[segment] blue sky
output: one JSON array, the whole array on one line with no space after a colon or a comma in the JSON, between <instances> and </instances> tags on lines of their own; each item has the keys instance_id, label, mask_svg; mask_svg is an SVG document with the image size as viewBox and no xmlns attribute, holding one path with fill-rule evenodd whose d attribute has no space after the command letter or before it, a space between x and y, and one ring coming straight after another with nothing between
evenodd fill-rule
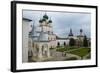
<instances>
[{"instance_id":1,"label":"blue sky","mask_svg":"<svg viewBox=\"0 0 100 73\"><path fill-rule=\"evenodd\" d=\"M43 11L37 11L27 10L23 10L23 16L24 18L28 18L32 20L33 20L34 24L34 25L38 26L39 24L39 22L38 21L42 18L45 13L47 13L47 14L50 18L52 21L53 30L55 34L61 37L67 37L69 33L70 29L71 28L73 32L73 33L75 36L79 35L79 30L82 29L83 29L83 33L87 35L89 38L91 34L90 30L91 32L91 14L90 13L86 13L72 12L57 12L49 11L51 12L47 11L49 12L45 11L47 12Z\"/></svg>"}]
</instances>

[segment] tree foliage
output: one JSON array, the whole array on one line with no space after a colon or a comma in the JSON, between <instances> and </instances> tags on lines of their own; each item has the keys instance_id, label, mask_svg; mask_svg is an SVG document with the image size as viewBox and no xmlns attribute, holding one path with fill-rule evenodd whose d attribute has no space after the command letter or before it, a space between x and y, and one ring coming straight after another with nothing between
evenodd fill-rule
<instances>
[{"instance_id":1,"label":"tree foliage","mask_svg":"<svg viewBox=\"0 0 100 73\"><path fill-rule=\"evenodd\" d=\"M83 45L84 47L88 47L88 41L86 36L84 36L83 43Z\"/></svg>"}]
</instances>

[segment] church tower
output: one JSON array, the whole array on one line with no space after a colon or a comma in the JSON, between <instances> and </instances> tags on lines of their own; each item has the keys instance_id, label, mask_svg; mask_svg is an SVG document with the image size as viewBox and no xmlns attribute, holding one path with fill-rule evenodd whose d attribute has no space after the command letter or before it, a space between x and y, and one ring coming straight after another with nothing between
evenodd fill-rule
<instances>
[{"instance_id":1,"label":"church tower","mask_svg":"<svg viewBox=\"0 0 100 73\"><path fill-rule=\"evenodd\" d=\"M57 41L54 41L55 36L56 37L53 33L53 29L51 23L52 25L52 20L50 19L46 13L45 13L42 18L37 22L39 22L39 26L36 28L33 24L32 31L30 33L32 40L32 42L33 46L32 44L33 50L33 55L34 57L38 57L37 60L35 59L37 61L41 61L48 58L49 60L50 56L51 58L50 51L51 46L55 46L55 42ZM36 29L39 28L39 30Z\"/></svg>"},{"instance_id":2,"label":"church tower","mask_svg":"<svg viewBox=\"0 0 100 73\"><path fill-rule=\"evenodd\" d=\"M44 31L45 33L46 38L45 39L49 41L52 39L50 39L53 32L52 26L51 23L52 25L52 20L49 18L47 14L45 14L42 19L39 20L41 31L41 36ZM44 38L44 37L43 36L43 38Z\"/></svg>"},{"instance_id":3,"label":"church tower","mask_svg":"<svg viewBox=\"0 0 100 73\"><path fill-rule=\"evenodd\" d=\"M70 31L68 37L69 38L73 38L73 36L74 36L71 28L70 27Z\"/></svg>"},{"instance_id":4,"label":"church tower","mask_svg":"<svg viewBox=\"0 0 100 73\"><path fill-rule=\"evenodd\" d=\"M53 30L50 29L51 27L52 20L48 18L50 17L47 16L47 14L45 14L42 19L39 20L40 25L41 29L41 31L46 32L50 33L49 32Z\"/></svg>"},{"instance_id":5,"label":"church tower","mask_svg":"<svg viewBox=\"0 0 100 73\"><path fill-rule=\"evenodd\" d=\"M39 33L38 41L40 45L39 46L39 52L38 57L41 58L45 56L46 57L50 57L50 51L49 47L50 43L49 45L49 39L48 38L52 31L50 23L51 25L52 21L51 18L50 20L47 14L44 14L42 18L42 19L39 20L40 26L39 24L40 30L38 33Z\"/></svg>"},{"instance_id":6,"label":"church tower","mask_svg":"<svg viewBox=\"0 0 100 73\"><path fill-rule=\"evenodd\" d=\"M73 36L72 29L70 29L70 31L69 36Z\"/></svg>"}]
</instances>

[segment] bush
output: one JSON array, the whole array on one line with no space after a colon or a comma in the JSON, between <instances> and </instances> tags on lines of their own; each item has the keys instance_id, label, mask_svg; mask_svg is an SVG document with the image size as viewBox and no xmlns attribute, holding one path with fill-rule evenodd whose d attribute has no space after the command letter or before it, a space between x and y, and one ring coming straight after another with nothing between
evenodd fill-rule
<instances>
[{"instance_id":1,"label":"bush","mask_svg":"<svg viewBox=\"0 0 100 73\"><path fill-rule=\"evenodd\" d=\"M83 45L84 47L88 47L88 41L86 36L84 36Z\"/></svg>"}]
</instances>

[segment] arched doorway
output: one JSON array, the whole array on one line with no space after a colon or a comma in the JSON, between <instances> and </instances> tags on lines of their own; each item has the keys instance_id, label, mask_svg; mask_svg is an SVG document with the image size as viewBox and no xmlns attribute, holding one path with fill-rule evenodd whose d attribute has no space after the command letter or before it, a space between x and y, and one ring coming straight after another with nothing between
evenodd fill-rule
<instances>
[{"instance_id":1,"label":"arched doorway","mask_svg":"<svg viewBox=\"0 0 100 73\"><path fill-rule=\"evenodd\" d=\"M58 48L60 46L60 42L58 42L57 45Z\"/></svg>"},{"instance_id":2,"label":"arched doorway","mask_svg":"<svg viewBox=\"0 0 100 73\"><path fill-rule=\"evenodd\" d=\"M64 48L66 46L66 42L64 42Z\"/></svg>"}]
</instances>

